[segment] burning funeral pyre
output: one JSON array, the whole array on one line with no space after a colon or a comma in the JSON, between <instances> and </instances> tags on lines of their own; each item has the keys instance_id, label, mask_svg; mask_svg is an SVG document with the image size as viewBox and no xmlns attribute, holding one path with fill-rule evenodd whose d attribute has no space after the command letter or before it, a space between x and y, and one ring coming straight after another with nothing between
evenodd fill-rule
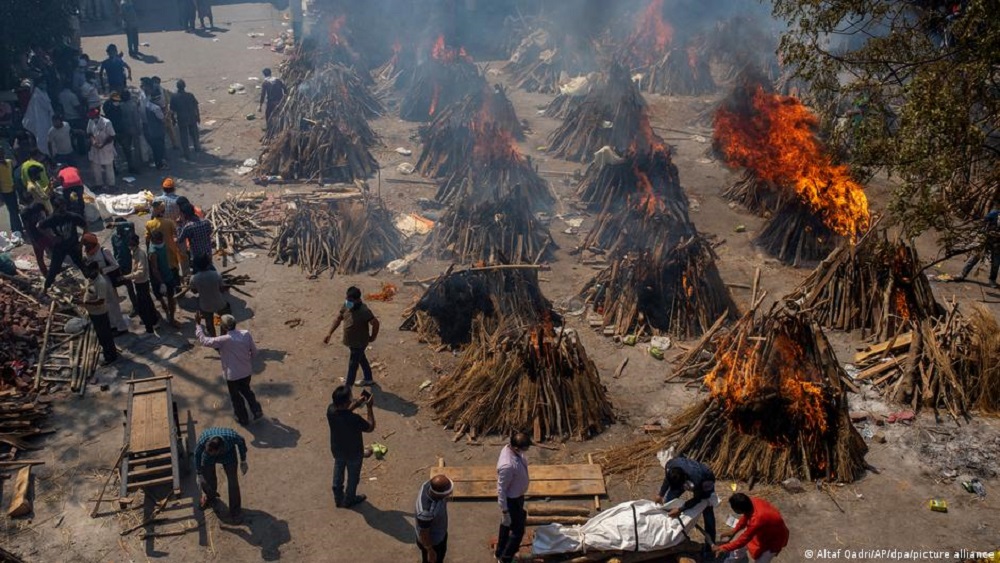
<instances>
[{"instance_id":1,"label":"burning funeral pyre","mask_svg":"<svg viewBox=\"0 0 1000 563\"><path fill-rule=\"evenodd\" d=\"M729 197L763 207L773 214L755 242L785 263L797 265L802 261L818 260L834 249L838 236L852 241L868 227L870 217L867 199L861 186L853 179L847 166L836 164L816 136L817 119L798 99L770 93L759 78L744 76L731 95L720 106L715 115L714 145L729 165L744 167L753 177L741 179L739 192L729 191ZM771 204L781 204L772 209L765 208Z\"/></svg>"},{"instance_id":2,"label":"burning funeral pyre","mask_svg":"<svg viewBox=\"0 0 1000 563\"><path fill-rule=\"evenodd\" d=\"M709 34L707 50L723 70L721 80L728 83L748 71L761 72L772 82L778 80L780 73L780 66L776 55L779 45L779 36L765 28L765 22L750 15L738 14L716 24Z\"/></svg>"},{"instance_id":3,"label":"burning funeral pyre","mask_svg":"<svg viewBox=\"0 0 1000 563\"><path fill-rule=\"evenodd\" d=\"M415 168L423 175L431 177L444 177L459 170L472 157L476 142L483 142L480 137L503 133L509 135L518 140L524 140L524 129L515 112L513 105L500 85L490 87L484 83L480 89L466 96L458 102L447 106L436 115L431 123L420 128L423 148Z\"/></svg>"},{"instance_id":4,"label":"burning funeral pyre","mask_svg":"<svg viewBox=\"0 0 1000 563\"><path fill-rule=\"evenodd\" d=\"M550 136L549 152L557 157L580 162L588 161L601 147L609 146L619 155L631 150L642 153L650 150L646 135L636 133L651 130L646 103L625 66L615 63L611 67L605 79L593 84L588 94L568 112L563 122Z\"/></svg>"},{"instance_id":5,"label":"burning funeral pyre","mask_svg":"<svg viewBox=\"0 0 1000 563\"><path fill-rule=\"evenodd\" d=\"M801 313L787 309L787 304L779 303L767 314L758 318L753 309L726 334L714 341L715 350L705 367L704 384L710 395L685 411L661 434L607 453L603 464L607 472L625 472L648 466L661 448L674 446L674 453L707 463L719 478L774 484L793 477L806 481L818 479L851 483L865 473L866 442L851 423L846 393L842 382L847 379L819 325Z\"/></svg>"},{"instance_id":6,"label":"burning funeral pyre","mask_svg":"<svg viewBox=\"0 0 1000 563\"><path fill-rule=\"evenodd\" d=\"M810 311L822 326L847 331L861 329L863 337L869 337L882 341L909 330L913 323L943 317L946 311L935 299L929 281L924 273L915 248L900 239L890 243L885 230L867 233L855 246L844 242L826 258L819 265L789 298L801 303L802 308Z\"/></svg>"},{"instance_id":7,"label":"burning funeral pyre","mask_svg":"<svg viewBox=\"0 0 1000 563\"><path fill-rule=\"evenodd\" d=\"M593 42L577 38L574 34L557 32L555 24L547 24L542 28L536 29L523 38L511 55L505 71L511 76L513 86L530 92L557 93L566 77L584 75L597 69L597 54Z\"/></svg>"},{"instance_id":8,"label":"burning funeral pyre","mask_svg":"<svg viewBox=\"0 0 1000 563\"><path fill-rule=\"evenodd\" d=\"M331 278L335 273L350 274L381 266L403 255L402 237L392 222L392 215L381 200L373 197L366 197L362 200L338 200L321 198L317 201L301 199L291 205L272 242L269 253L276 263L297 264L313 278L328 270Z\"/></svg>"},{"instance_id":9,"label":"burning funeral pyre","mask_svg":"<svg viewBox=\"0 0 1000 563\"><path fill-rule=\"evenodd\" d=\"M526 326L511 321L490 332L480 327L473 330L473 340L465 350L460 363L452 372L441 377L434 386L434 395L431 401L437 420L460 435L467 432L471 438L486 434L508 434L512 431L532 429L535 441L569 438L582 441L597 434L613 421L613 410L595 365L574 332L565 329L555 330L547 323Z\"/></svg>"},{"instance_id":10,"label":"burning funeral pyre","mask_svg":"<svg viewBox=\"0 0 1000 563\"><path fill-rule=\"evenodd\" d=\"M634 72L640 75L640 87L642 91L659 94L693 96L714 93L717 87L712 77L708 58L705 54L704 40L693 36L682 42L675 42L674 30L670 24L663 19L663 0L652 0L641 14L637 16L635 30L627 39L619 56L629 63Z\"/></svg>"},{"instance_id":11,"label":"burning funeral pyre","mask_svg":"<svg viewBox=\"0 0 1000 563\"><path fill-rule=\"evenodd\" d=\"M433 345L458 346L471 343L474 322L478 320L483 331L492 332L500 327L504 319L516 319L520 324L533 326L545 322L558 326L562 324L561 318L554 310L552 304L541 292L536 269L528 267L489 266L456 271L450 269L432 282L418 302L406 312L406 318L400 328L417 332L421 340Z\"/></svg>"},{"instance_id":12,"label":"burning funeral pyre","mask_svg":"<svg viewBox=\"0 0 1000 563\"><path fill-rule=\"evenodd\" d=\"M306 78L292 87L269 125L258 170L261 175L278 175L287 180L314 180L327 183L348 183L370 177L379 167L370 149L382 142L368 124L366 116L373 117L382 113L381 105L352 70L337 64L330 64L309 74Z\"/></svg>"},{"instance_id":13,"label":"burning funeral pyre","mask_svg":"<svg viewBox=\"0 0 1000 563\"><path fill-rule=\"evenodd\" d=\"M405 94L400 103L400 118L409 121L423 122L430 120L445 107L482 88L484 83L484 79L475 64L462 48L447 47L443 34L437 38L431 50L431 57L417 65L414 71L412 81L405 86Z\"/></svg>"},{"instance_id":14,"label":"burning funeral pyre","mask_svg":"<svg viewBox=\"0 0 1000 563\"><path fill-rule=\"evenodd\" d=\"M430 234L426 244L439 256L468 264L536 264L555 247L547 226L537 219L532 209L531 202L520 185L516 185L504 195L494 198L481 199L464 194L451 204Z\"/></svg>"}]
</instances>

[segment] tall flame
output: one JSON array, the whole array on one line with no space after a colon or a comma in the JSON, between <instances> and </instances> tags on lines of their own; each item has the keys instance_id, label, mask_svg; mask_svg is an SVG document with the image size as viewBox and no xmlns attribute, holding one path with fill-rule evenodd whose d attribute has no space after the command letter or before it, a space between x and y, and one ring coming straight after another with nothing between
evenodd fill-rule
<instances>
[{"instance_id":1,"label":"tall flame","mask_svg":"<svg viewBox=\"0 0 1000 563\"><path fill-rule=\"evenodd\" d=\"M644 11L636 19L635 31L629 37L627 41L627 48L636 61L646 65L652 64L663 57L666 53L673 39L673 27L663 19L663 0L651 0Z\"/></svg>"},{"instance_id":2,"label":"tall flame","mask_svg":"<svg viewBox=\"0 0 1000 563\"><path fill-rule=\"evenodd\" d=\"M433 59L446 63L451 63L461 59L472 63L472 58L468 55L463 46L456 49L447 46L444 35L440 34L437 38L432 48L431 54Z\"/></svg>"},{"instance_id":3,"label":"tall flame","mask_svg":"<svg viewBox=\"0 0 1000 563\"><path fill-rule=\"evenodd\" d=\"M867 228L870 218L867 199L861 186L853 179L847 166L834 163L832 158L814 133L818 120L798 99L767 92L758 84L752 96L749 115L721 106L715 116L714 140L729 164L748 168L760 178L791 190L820 217L826 226L839 235L852 238Z\"/></svg>"}]
</instances>

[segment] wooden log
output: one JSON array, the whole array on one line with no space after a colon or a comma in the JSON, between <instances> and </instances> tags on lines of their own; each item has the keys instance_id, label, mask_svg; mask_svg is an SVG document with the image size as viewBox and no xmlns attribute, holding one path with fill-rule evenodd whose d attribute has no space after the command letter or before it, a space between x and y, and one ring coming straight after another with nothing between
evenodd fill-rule
<instances>
[{"instance_id":1,"label":"wooden log","mask_svg":"<svg viewBox=\"0 0 1000 563\"><path fill-rule=\"evenodd\" d=\"M575 516L531 516L530 513L526 520L526 524L529 526L539 526L551 524L574 525L578 525L585 524L589 521L589 517Z\"/></svg>"},{"instance_id":2,"label":"wooden log","mask_svg":"<svg viewBox=\"0 0 1000 563\"><path fill-rule=\"evenodd\" d=\"M591 513L591 508L565 504L547 503L531 502L526 504L526 509L529 516L534 516L538 517L547 516L562 516L589 517Z\"/></svg>"},{"instance_id":3,"label":"wooden log","mask_svg":"<svg viewBox=\"0 0 1000 563\"><path fill-rule=\"evenodd\" d=\"M31 477L31 465L19 469L14 481L13 492L7 515L12 518L28 515L32 510L32 504L29 497Z\"/></svg>"}]
</instances>

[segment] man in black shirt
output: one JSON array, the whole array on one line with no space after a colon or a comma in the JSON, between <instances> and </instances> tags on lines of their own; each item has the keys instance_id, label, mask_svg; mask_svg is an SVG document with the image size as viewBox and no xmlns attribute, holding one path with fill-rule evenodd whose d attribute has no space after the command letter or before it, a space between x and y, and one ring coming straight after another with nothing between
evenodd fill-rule
<instances>
[{"instance_id":1,"label":"man in black shirt","mask_svg":"<svg viewBox=\"0 0 1000 563\"><path fill-rule=\"evenodd\" d=\"M349 508L364 501L366 496L356 494L365 451L362 434L373 432L376 426L373 409L373 397L366 392L359 400L352 401L351 388L343 385L337 387L332 394L332 402L327 411L327 418L330 429L330 445L334 460L334 469L332 486L336 507ZM364 404L367 409L367 420L352 411ZM347 475L346 493L344 487L344 477L345 471Z\"/></svg>"},{"instance_id":2,"label":"man in black shirt","mask_svg":"<svg viewBox=\"0 0 1000 563\"><path fill-rule=\"evenodd\" d=\"M200 123L200 113L197 100L194 95L186 91L186 84L184 80L178 80L176 84L177 92L172 96L169 106L179 130L182 153L185 159L190 159L189 138L192 143L195 152L201 152L198 127Z\"/></svg>"},{"instance_id":3,"label":"man in black shirt","mask_svg":"<svg viewBox=\"0 0 1000 563\"><path fill-rule=\"evenodd\" d=\"M66 210L65 198L53 198L54 210L53 214L39 223L38 227L42 229L49 229L54 235L54 241L50 263L43 288L43 292L48 290L62 269L64 259L68 256L81 272L84 271L84 267L79 236L77 228L86 232L87 223L81 215Z\"/></svg>"}]
</instances>

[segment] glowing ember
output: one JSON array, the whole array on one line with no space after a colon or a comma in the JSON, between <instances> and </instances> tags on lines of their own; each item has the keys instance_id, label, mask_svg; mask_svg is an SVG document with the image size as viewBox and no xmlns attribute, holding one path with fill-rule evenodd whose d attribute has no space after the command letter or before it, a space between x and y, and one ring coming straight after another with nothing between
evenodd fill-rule
<instances>
[{"instance_id":1,"label":"glowing ember","mask_svg":"<svg viewBox=\"0 0 1000 563\"><path fill-rule=\"evenodd\" d=\"M853 239L868 226L870 218L867 199L861 186L853 179L847 166L835 164L815 134L817 119L798 99L767 92L758 84L752 96L749 115L723 106L716 112L714 139L729 164L747 168L760 178L790 189L821 218L825 225L837 234Z\"/></svg>"},{"instance_id":2,"label":"glowing ember","mask_svg":"<svg viewBox=\"0 0 1000 563\"><path fill-rule=\"evenodd\" d=\"M465 51L463 47L456 49L448 47L445 41L444 35L439 35L432 48L432 55L433 59L446 63L451 63L461 59L469 62L473 62L471 57Z\"/></svg>"}]
</instances>

